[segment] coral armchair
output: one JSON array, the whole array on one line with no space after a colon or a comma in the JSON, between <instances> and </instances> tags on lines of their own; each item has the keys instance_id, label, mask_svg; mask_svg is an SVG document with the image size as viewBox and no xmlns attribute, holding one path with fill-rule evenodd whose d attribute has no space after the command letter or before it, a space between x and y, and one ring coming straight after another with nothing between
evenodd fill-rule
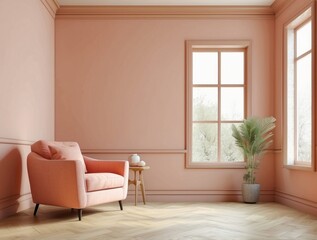
<instances>
[{"instance_id":1,"label":"coral armchair","mask_svg":"<svg viewBox=\"0 0 317 240\"><path fill-rule=\"evenodd\" d=\"M91 206L109 202L119 201L121 211L122 209L122 201L127 197L129 165L128 161L122 160L99 160L83 156L77 143L73 142L49 142L41 140L31 145L31 151L28 156L27 161L27 166L33 202L36 204L34 212L35 217L40 204L64 207L78 210L78 217L80 221L82 217L82 209Z\"/></svg>"}]
</instances>

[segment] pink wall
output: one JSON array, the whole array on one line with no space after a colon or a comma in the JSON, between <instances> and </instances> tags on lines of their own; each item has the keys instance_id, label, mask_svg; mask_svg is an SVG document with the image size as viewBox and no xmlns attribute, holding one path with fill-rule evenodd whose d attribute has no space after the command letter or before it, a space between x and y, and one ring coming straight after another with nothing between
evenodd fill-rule
<instances>
[{"instance_id":1,"label":"pink wall","mask_svg":"<svg viewBox=\"0 0 317 240\"><path fill-rule=\"evenodd\" d=\"M252 44L252 73L251 85L253 115L275 115L278 122L275 134L275 150L267 154L258 173L258 181L262 184L261 201L272 201L276 189L276 201L304 210L317 213L317 193L309 187L317 180L317 173L283 168L282 97L283 25L305 7L312 0L295 0L291 6L277 14L275 22L271 16L240 16L200 18L127 18L123 17L109 18L59 17L56 22L56 135L56 140L74 140L79 142L85 153L97 158L114 159L127 159L131 153L138 153L152 168L145 173L147 193L150 201L217 201L240 200L240 187L243 169L184 169L186 152L185 139L185 40L250 40ZM1 0L0 5L0 76L1 82L0 109L2 113L0 120L0 218L32 206L25 161L31 143L38 139L54 139L54 13L51 0Z\"/></svg>"},{"instance_id":2,"label":"pink wall","mask_svg":"<svg viewBox=\"0 0 317 240\"><path fill-rule=\"evenodd\" d=\"M309 171L297 170L284 168L283 163L283 121L282 89L283 85L283 32L284 24L287 24L291 19L295 17L311 3L316 1L304 0L295 0L290 6L277 16L276 21L276 26L275 30L276 36L276 72L275 79L276 77L275 92L275 114L277 118L277 125L278 127L276 133L276 148L281 150L276 155L276 166L275 164L276 172L276 201L308 212L317 214L317 192L314 187L317 180L317 173Z\"/></svg>"},{"instance_id":3,"label":"pink wall","mask_svg":"<svg viewBox=\"0 0 317 240\"><path fill-rule=\"evenodd\" d=\"M1 114L0 121L0 218L30 207L32 203L26 169L26 157L29 151L29 144L38 139L53 139L54 129L54 19L48 9L45 1L35 0L22 1L18 0L0 0L0 78L1 84L0 93L0 110Z\"/></svg>"},{"instance_id":4,"label":"pink wall","mask_svg":"<svg viewBox=\"0 0 317 240\"><path fill-rule=\"evenodd\" d=\"M263 116L274 114L274 42L274 16L221 16L205 18L174 18L119 17L113 18L97 17L89 18L72 16L56 17L56 140L77 140L84 152L96 158L115 159L127 159L131 153L138 153L152 168L145 173L147 193L149 200L157 201L222 200L239 200L243 169L185 169L185 80L185 40L250 40L252 44L252 77L250 86L252 94L252 114ZM262 163L261 169L258 174L258 180L262 185L262 200L273 200L275 180L274 167L274 155L271 151Z\"/></svg>"}]
</instances>

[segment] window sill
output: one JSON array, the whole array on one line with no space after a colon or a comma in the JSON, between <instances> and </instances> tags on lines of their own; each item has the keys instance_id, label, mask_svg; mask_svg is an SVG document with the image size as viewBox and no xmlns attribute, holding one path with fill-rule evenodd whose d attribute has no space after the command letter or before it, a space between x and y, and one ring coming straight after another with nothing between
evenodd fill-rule
<instances>
[{"instance_id":1,"label":"window sill","mask_svg":"<svg viewBox=\"0 0 317 240\"><path fill-rule=\"evenodd\" d=\"M296 170L309 171L314 171L313 167L309 165L284 165L284 168L292 170Z\"/></svg>"},{"instance_id":2,"label":"window sill","mask_svg":"<svg viewBox=\"0 0 317 240\"><path fill-rule=\"evenodd\" d=\"M186 168L189 169L244 169L245 167L245 162L227 163L218 163L220 162L214 163L202 163L194 162L196 163L190 162L192 163L186 163Z\"/></svg>"}]
</instances>

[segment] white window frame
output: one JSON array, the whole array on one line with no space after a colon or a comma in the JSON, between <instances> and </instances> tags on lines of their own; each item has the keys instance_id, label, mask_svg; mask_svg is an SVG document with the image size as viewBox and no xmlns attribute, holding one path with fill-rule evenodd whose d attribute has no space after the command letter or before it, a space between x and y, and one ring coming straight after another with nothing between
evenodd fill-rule
<instances>
[{"instance_id":1,"label":"white window frame","mask_svg":"<svg viewBox=\"0 0 317 240\"><path fill-rule=\"evenodd\" d=\"M284 138L283 143L284 165L286 168L302 170L309 170L314 171L316 166L315 162L316 156L315 152L316 132L316 122L315 109L316 105L315 103L316 99L315 95L316 91L315 89L316 85L315 83L316 75L315 62L316 64L315 43L316 40L315 35L315 11L313 5L306 8L288 22L284 27L284 98ZM299 59L300 59L311 53L312 58L312 86L312 99L311 120L312 124L311 155L311 162L298 161L298 159L290 159L288 156L288 109L288 100L288 79L293 78L296 85L296 65ZM309 21L311 21L312 27L312 43L311 50L306 52L299 56L296 56L296 34L299 29ZM290 76L288 70L290 66L294 66L294 74ZM294 147L295 151L294 156L298 155L297 154L297 142L294 138ZM294 118L297 116L296 111L297 106L294 98ZM296 131L297 127L294 125L294 136L296 136ZM295 84L294 97L296 98L296 86ZM296 126L296 119L294 119L294 120ZM292 50L290 51L291 46Z\"/></svg>"},{"instance_id":2,"label":"white window frame","mask_svg":"<svg viewBox=\"0 0 317 240\"><path fill-rule=\"evenodd\" d=\"M218 160L218 162L191 162L192 150L192 125L194 121L192 119L192 99L193 101L192 90L194 86L192 82L192 53L201 50L216 52L221 51L230 51L230 48L234 53L234 51L243 49L245 53L245 80L244 84L238 85L244 87L244 118L251 114L251 105L248 101L248 99L251 99L249 89L251 88L248 80L250 79L251 45L251 41L228 41L188 40L186 43L186 148L187 152L186 157L186 168L245 168L245 161L237 162L223 162ZM219 118L215 123L217 122L219 130L219 124L228 122L232 123L236 122L243 122L241 121L222 121ZM221 88L221 84L210 84L210 86L217 87L219 92ZM220 149L219 146L220 144L218 140L218 158ZM225 87L229 87L234 85L226 84ZM218 131L218 139L220 139L219 134L222 134ZM219 101L220 96L218 93L218 99ZM218 106L221 104L218 100Z\"/></svg>"}]
</instances>

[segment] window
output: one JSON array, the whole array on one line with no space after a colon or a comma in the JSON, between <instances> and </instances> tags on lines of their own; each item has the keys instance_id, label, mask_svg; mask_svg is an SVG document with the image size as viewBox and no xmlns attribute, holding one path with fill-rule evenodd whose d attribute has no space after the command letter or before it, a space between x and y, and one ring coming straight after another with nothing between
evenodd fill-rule
<instances>
[{"instance_id":1,"label":"window","mask_svg":"<svg viewBox=\"0 0 317 240\"><path fill-rule=\"evenodd\" d=\"M311 167L313 162L313 89L312 58L312 30L311 7L303 13L289 24L285 27L286 37L286 64L285 95L285 118L286 134L285 138L286 142L285 161L286 165L301 166Z\"/></svg>"},{"instance_id":2,"label":"window","mask_svg":"<svg viewBox=\"0 0 317 240\"><path fill-rule=\"evenodd\" d=\"M187 167L244 167L244 158L242 154L235 144L231 129L232 124L240 124L246 116L246 99L247 93L246 88L247 68L246 64L247 56L247 48L246 44L215 45L211 42L199 41L187 41L187 132Z\"/></svg>"}]
</instances>

